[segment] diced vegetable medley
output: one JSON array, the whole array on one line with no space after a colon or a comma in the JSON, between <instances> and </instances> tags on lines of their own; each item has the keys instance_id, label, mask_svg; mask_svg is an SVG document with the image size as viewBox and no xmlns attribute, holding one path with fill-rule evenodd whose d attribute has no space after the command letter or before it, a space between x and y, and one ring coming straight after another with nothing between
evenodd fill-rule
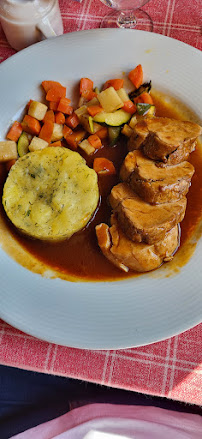
<instances>
[{"instance_id":1,"label":"diced vegetable medley","mask_svg":"<svg viewBox=\"0 0 202 439\"><path fill-rule=\"evenodd\" d=\"M31 99L26 106L26 113L22 121L14 121L7 134L7 140L0 142L0 162L7 162L7 169L14 164L17 159L30 152L49 147L65 147L92 156L107 143L111 146L115 145L121 134L130 137L138 120L146 115L151 118L155 113L155 107L150 93L151 83L143 83L143 67L139 65L129 72L128 77L135 89L129 94L124 87L124 79L120 78L110 79L106 81L100 90L96 87L90 78L81 78L79 86L79 101L76 109L72 107L71 101L67 96L66 87L56 81L44 80L41 85L45 96L45 104ZM94 157L93 168L99 174L116 174L114 163L104 157Z\"/></svg>"}]
</instances>

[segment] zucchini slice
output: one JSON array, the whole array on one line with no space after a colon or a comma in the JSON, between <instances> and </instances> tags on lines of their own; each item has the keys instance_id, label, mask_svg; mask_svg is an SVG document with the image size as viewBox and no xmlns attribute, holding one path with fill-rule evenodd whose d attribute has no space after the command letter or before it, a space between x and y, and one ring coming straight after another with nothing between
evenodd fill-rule
<instances>
[{"instance_id":1,"label":"zucchini slice","mask_svg":"<svg viewBox=\"0 0 202 439\"><path fill-rule=\"evenodd\" d=\"M108 134L110 145L110 146L114 146L116 144L120 134L121 128L121 126L109 126L108 129Z\"/></svg>"},{"instance_id":2,"label":"zucchini slice","mask_svg":"<svg viewBox=\"0 0 202 439\"><path fill-rule=\"evenodd\" d=\"M121 109L114 112L110 113L105 112L99 113L93 118L94 121L100 123L104 123L110 126L120 126L128 122L131 117L131 114Z\"/></svg>"},{"instance_id":3,"label":"zucchini slice","mask_svg":"<svg viewBox=\"0 0 202 439\"><path fill-rule=\"evenodd\" d=\"M18 153L19 157L21 157L25 155L29 152L29 140L28 136L26 132L22 132L18 141L17 148Z\"/></svg>"}]
</instances>

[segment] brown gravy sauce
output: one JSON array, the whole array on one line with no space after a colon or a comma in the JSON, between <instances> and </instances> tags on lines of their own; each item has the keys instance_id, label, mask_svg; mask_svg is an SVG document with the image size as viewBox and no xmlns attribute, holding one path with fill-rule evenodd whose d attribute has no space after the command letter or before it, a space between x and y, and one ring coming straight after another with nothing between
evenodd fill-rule
<instances>
[{"instance_id":1,"label":"brown gravy sauce","mask_svg":"<svg viewBox=\"0 0 202 439\"><path fill-rule=\"evenodd\" d=\"M3 249L22 265L34 272L42 274L49 277L58 277L69 280L74 281L80 280L85 281L109 281L138 276L142 275L131 271L125 273L118 269L105 258L99 249L96 238L95 230L95 226L101 222L105 222L109 224L110 210L107 199L112 187L119 182L119 170L127 151L125 138L123 139L114 147L106 146L101 150L96 153L96 157L101 156L107 157L114 162L117 172L117 176L103 176L99 178L99 182L101 201L93 218L86 228L73 236L68 240L57 243L51 243L29 239L19 234L6 217L2 205L0 205L0 239ZM176 273L189 259L193 253L196 245L197 240L201 234L200 221L202 217L202 204L198 201L202 199L202 156L200 144L196 150L191 154L190 161L195 168L195 173L192 179L192 183L187 198L188 201L185 218L181 224L181 242L180 247L172 261L163 265L161 268L149 274L153 276L169 276ZM157 116L165 116L178 119L186 119L183 114L176 105L163 99L161 94L155 93L153 95ZM2 165L0 166L0 184L1 194L6 175ZM88 158L84 157L90 167L95 156Z\"/></svg>"}]
</instances>

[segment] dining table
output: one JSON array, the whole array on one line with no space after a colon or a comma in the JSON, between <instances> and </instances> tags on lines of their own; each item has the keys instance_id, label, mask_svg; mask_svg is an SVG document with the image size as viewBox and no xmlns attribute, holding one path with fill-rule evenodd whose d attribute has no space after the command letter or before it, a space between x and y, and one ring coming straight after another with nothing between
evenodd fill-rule
<instances>
[{"instance_id":1,"label":"dining table","mask_svg":"<svg viewBox=\"0 0 202 439\"><path fill-rule=\"evenodd\" d=\"M11 326L6 322L0 319L0 364L17 368L54 375L68 377L105 386L137 392L147 395L159 396L178 401L191 404L202 405L202 323L184 332L162 341L138 347L116 350L90 350L63 346L38 339ZM150 0L143 8L150 16L153 22L153 32L181 41L199 50L202 50L201 15L201 5L199 0ZM103 16L109 12L109 8L99 0L59 0L64 29L64 33L77 32L99 28ZM0 26L0 63L17 53L10 46Z\"/></svg>"}]
</instances>

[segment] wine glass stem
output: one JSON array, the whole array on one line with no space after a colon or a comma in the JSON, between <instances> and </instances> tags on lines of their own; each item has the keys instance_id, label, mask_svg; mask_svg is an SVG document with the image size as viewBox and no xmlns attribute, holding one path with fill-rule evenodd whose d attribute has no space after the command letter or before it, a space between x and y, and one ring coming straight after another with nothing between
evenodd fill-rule
<instances>
[{"instance_id":1,"label":"wine glass stem","mask_svg":"<svg viewBox=\"0 0 202 439\"><path fill-rule=\"evenodd\" d=\"M135 27L136 25L136 19L135 15L134 10L124 10L126 11L121 11L118 17L117 23L120 28L131 28L131 26Z\"/></svg>"}]
</instances>

